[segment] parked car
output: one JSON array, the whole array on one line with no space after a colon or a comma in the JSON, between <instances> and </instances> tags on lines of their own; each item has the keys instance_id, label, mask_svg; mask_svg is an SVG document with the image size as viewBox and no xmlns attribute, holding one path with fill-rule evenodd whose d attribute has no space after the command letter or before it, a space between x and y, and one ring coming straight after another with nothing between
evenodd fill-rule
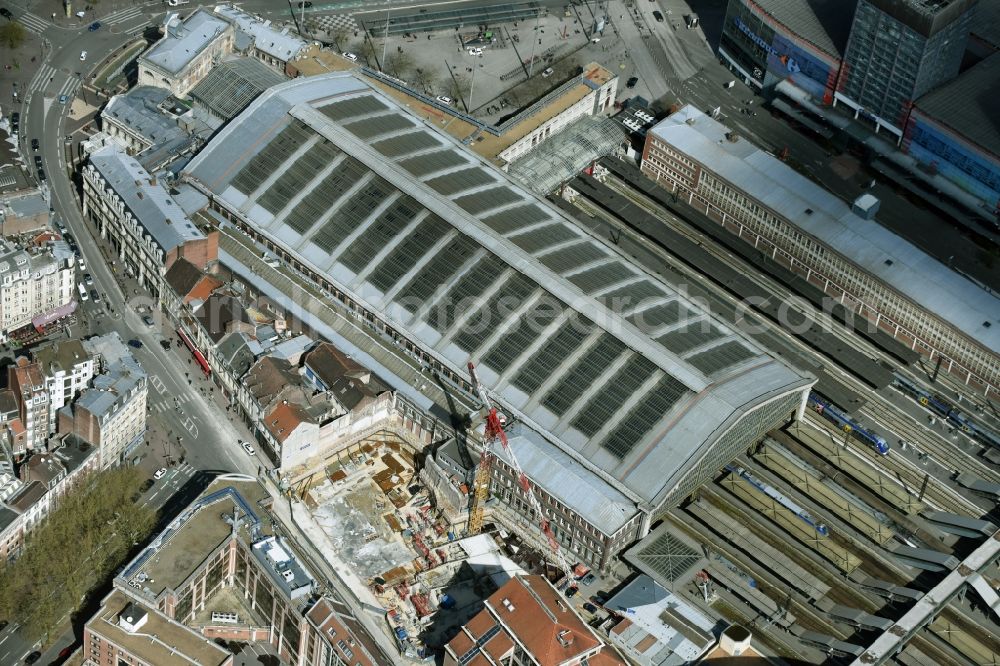
<instances>
[{"instance_id":1,"label":"parked car","mask_svg":"<svg viewBox=\"0 0 1000 666\"><path fill-rule=\"evenodd\" d=\"M82 51L80 55L80 61L86 61L87 57L87 51Z\"/></svg>"},{"instance_id":2,"label":"parked car","mask_svg":"<svg viewBox=\"0 0 1000 666\"><path fill-rule=\"evenodd\" d=\"M606 600L604 596L600 594L595 594L590 597L591 602L598 606L603 606Z\"/></svg>"},{"instance_id":3,"label":"parked car","mask_svg":"<svg viewBox=\"0 0 1000 666\"><path fill-rule=\"evenodd\" d=\"M91 298L96 302L100 302L100 295L96 289L91 289L90 294ZM142 346L140 342L138 345L131 345L137 348ZM129 341L130 346L133 341Z\"/></svg>"},{"instance_id":4,"label":"parked car","mask_svg":"<svg viewBox=\"0 0 1000 666\"><path fill-rule=\"evenodd\" d=\"M313 3L307 0L306 1L298 2L297 5L300 9L303 8L308 8L312 7Z\"/></svg>"},{"instance_id":5,"label":"parked car","mask_svg":"<svg viewBox=\"0 0 1000 666\"><path fill-rule=\"evenodd\" d=\"M155 483L153 479L146 479L143 483L140 488L140 492L143 493L147 492Z\"/></svg>"},{"instance_id":6,"label":"parked car","mask_svg":"<svg viewBox=\"0 0 1000 666\"><path fill-rule=\"evenodd\" d=\"M33 664L37 662L41 657L41 653L37 651L33 651L25 657L24 664Z\"/></svg>"},{"instance_id":7,"label":"parked car","mask_svg":"<svg viewBox=\"0 0 1000 666\"><path fill-rule=\"evenodd\" d=\"M453 103L453 99L447 96L442 95L438 95L436 99L440 102L447 105L451 105Z\"/></svg>"},{"instance_id":8,"label":"parked car","mask_svg":"<svg viewBox=\"0 0 1000 666\"><path fill-rule=\"evenodd\" d=\"M39 149L39 141L36 137L31 140L31 147L33 151L37 152Z\"/></svg>"},{"instance_id":9,"label":"parked car","mask_svg":"<svg viewBox=\"0 0 1000 666\"><path fill-rule=\"evenodd\" d=\"M551 67L547 67L546 69L542 71L541 75L543 78L547 78L553 74L555 70Z\"/></svg>"},{"instance_id":10,"label":"parked car","mask_svg":"<svg viewBox=\"0 0 1000 666\"><path fill-rule=\"evenodd\" d=\"M657 22L664 22L664 17L662 13L658 10L654 10L652 13Z\"/></svg>"},{"instance_id":11,"label":"parked car","mask_svg":"<svg viewBox=\"0 0 1000 666\"><path fill-rule=\"evenodd\" d=\"M255 451L253 447L247 442L241 441L241 445L248 455L252 456L255 455Z\"/></svg>"},{"instance_id":12,"label":"parked car","mask_svg":"<svg viewBox=\"0 0 1000 666\"><path fill-rule=\"evenodd\" d=\"M166 340L160 340L159 343L162 349L163 347L164 351L170 351L171 345L170 347L170 342Z\"/></svg>"},{"instance_id":13,"label":"parked car","mask_svg":"<svg viewBox=\"0 0 1000 666\"><path fill-rule=\"evenodd\" d=\"M579 591L577 587L573 586L568 586L565 591L565 597L572 597L576 595Z\"/></svg>"},{"instance_id":14,"label":"parked car","mask_svg":"<svg viewBox=\"0 0 1000 666\"><path fill-rule=\"evenodd\" d=\"M41 157L35 154L34 158L34 162L36 169L42 169L43 167L43 162Z\"/></svg>"},{"instance_id":15,"label":"parked car","mask_svg":"<svg viewBox=\"0 0 1000 666\"><path fill-rule=\"evenodd\" d=\"M484 52L482 47L474 47L468 49L469 55L474 56L482 56Z\"/></svg>"},{"instance_id":16,"label":"parked car","mask_svg":"<svg viewBox=\"0 0 1000 666\"><path fill-rule=\"evenodd\" d=\"M630 88L634 88L637 85L639 78L634 76L628 79L626 83L626 87L632 89Z\"/></svg>"},{"instance_id":17,"label":"parked car","mask_svg":"<svg viewBox=\"0 0 1000 666\"><path fill-rule=\"evenodd\" d=\"M588 573L581 581L582 584L588 586L594 583L597 577L592 573Z\"/></svg>"},{"instance_id":18,"label":"parked car","mask_svg":"<svg viewBox=\"0 0 1000 666\"><path fill-rule=\"evenodd\" d=\"M350 52L344 52L340 55L345 58L353 62L354 62L358 61L358 57L357 55Z\"/></svg>"},{"instance_id":19,"label":"parked car","mask_svg":"<svg viewBox=\"0 0 1000 666\"><path fill-rule=\"evenodd\" d=\"M136 349L139 349L143 347L143 345L141 341L137 339L130 339L127 344L132 347Z\"/></svg>"},{"instance_id":20,"label":"parked car","mask_svg":"<svg viewBox=\"0 0 1000 666\"><path fill-rule=\"evenodd\" d=\"M160 468L154 473L153 478L154 480L158 480L162 478L167 472L167 468Z\"/></svg>"},{"instance_id":21,"label":"parked car","mask_svg":"<svg viewBox=\"0 0 1000 666\"><path fill-rule=\"evenodd\" d=\"M143 323L147 325L148 326L152 326L154 325L154 321L151 316L145 314L142 318Z\"/></svg>"},{"instance_id":22,"label":"parked car","mask_svg":"<svg viewBox=\"0 0 1000 666\"><path fill-rule=\"evenodd\" d=\"M13 18L12 14L7 8L3 7L4 8L0 8L0 15L9 20Z\"/></svg>"},{"instance_id":23,"label":"parked car","mask_svg":"<svg viewBox=\"0 0 1000 666\"><path fill-rule=\"evenodd\" d=\"M9 623L5 620L0 620L0 631L1 631L7 627Z\"/></svg>"},{"instance_id":24,"label":"parked car","mask_svg":"<svg viewBox=\"0 0 1000 666\"><path fill-rule=\"evenodd\" d=\"M583 605L583 609L590 613L594 614L598 612L598 607L589 602L585 602Z\"/></svg>"},{"instance_id":25,"label":"parked car","mask_svg":"<svg viewBox=\"0 0 1000 666\"><path fill-rule=\"evenodd\" d=\"M93 279L91 274L87 273L85 273L83 277L84 283L89 286L93 284Z\"/></svg>"},{"instance_id":26,"label":"parked car","mask_svg":"<svg viewBox=\"0 0 1000 666\"><path fill-rule=\"evenodd\" d=\"M38 169L37 170L37 175L40 182L45 182L46 180L46 175L44 169L40 168Z\"/></svg>"},{"instance_id":27,"label":"parked car","mask_svg":"<svg viewBox=\"0 0 1000 666\"><path fill-rule=\"evenodd\" d=\"M99 21L94 21L88 28L89 32L94 32L98 30L99 30L102 25Z\"/></svg>"},{"instance_id":28,"label":"parked car","mask_svg":"<svg viewBox=\"0 0 1000 666\"><path fill-rule=\"evenodd\" d=\"M72 645L64 647L59 653L58 656L60 658L65 658L71 655L73 651L73 646Z\"/></svg>"}]
</instances>

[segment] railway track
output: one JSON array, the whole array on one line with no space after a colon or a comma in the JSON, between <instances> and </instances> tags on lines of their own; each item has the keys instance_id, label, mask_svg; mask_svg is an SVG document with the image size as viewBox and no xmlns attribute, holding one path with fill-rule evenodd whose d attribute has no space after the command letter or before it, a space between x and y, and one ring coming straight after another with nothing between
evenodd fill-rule
<instances>
[{"instance_id":1,"label":"railway track","mask_svg":"<svg viewBox=\"0 0 1000 666\"><path fill-rule=\"evenodd\" d=\"M1000 473L993 469L989 465L942 438L939 434L929 430L918 422L894 409L880 396L876 396L858 412L875 422L884 425L897 435L916 447L920 451L929 455L937 462L956 473L968 472L987 481L1000 484Z\"/></svg>"}]
</instances>

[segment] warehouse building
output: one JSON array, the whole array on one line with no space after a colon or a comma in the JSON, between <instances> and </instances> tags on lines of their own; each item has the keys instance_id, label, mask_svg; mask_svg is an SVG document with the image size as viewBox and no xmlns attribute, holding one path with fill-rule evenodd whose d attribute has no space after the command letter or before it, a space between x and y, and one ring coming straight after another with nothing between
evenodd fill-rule
<instances>
[{"instance_id":1,"label":"warehouse building","mask_svg":"<svg viewBox=\"0 0 1000 666\"><path fill-rule=\"evenodd\" d=\"M268 90L218 133L185 170L183 177L211 198L213 209L317 286L359 321L462 391L469 389L465 365L472 360L506 412L531 432L545 455L567 455L589 472L593 483L624 495L641 513L635 537L644 535L655 514L683 498L769 430L792 419L802 407L812 379L801 376L687 297L638 267L612 247L589 236L544 199L526 191L452 138L426 125L349 73L333 73L296 80ZM540 467L525 471L542 488L557 482Z\"/></svg>"},{"instance_id":2,"label":"warehouse building","mask_svg":"<svg viewBox=\"0 0 1000 666\"><path fill-rule=\"evenodd\" d=\"M682 197L747 242L759 248L889 334L963 379L989 392L1000 386L1000 302L996 296L958 274L879 224L862 216L846 203L692 106L686 106L662 121L648 133L642 161L642 171Z\"/></svg>"}]
</instances>

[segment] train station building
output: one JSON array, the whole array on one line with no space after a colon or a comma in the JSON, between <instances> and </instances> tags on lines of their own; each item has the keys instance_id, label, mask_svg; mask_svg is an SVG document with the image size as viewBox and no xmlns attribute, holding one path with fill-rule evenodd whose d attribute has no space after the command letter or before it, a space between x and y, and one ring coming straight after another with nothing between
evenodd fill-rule
<instances>
[{"instance_id":1,"label":"train station building","mask_svg":"<svg viewBox=\"0 0 1000 666\"><path fill-rule=\"evenodd\" d=\"M475 405L465 366L471 361L512 422L520 423L526 434L517 453L534 483L568 509L553 525L558 536L576 552L582 542L575 517L592 510L577 500L588 494L569 478L549 472L551 461L565 456L579 465L598 497L614 490L638 513L633 539L641 537L659 512L681 500L768 431L796 417L814 380L769 355L748 337L713 317L702 305L631 262L628 257L585 232L544 199L517 186L504 173L349 73L333 73L294 81L269 89L218 134L185 169L183 177L212 200L211 211L321 290L372 341L361 344L362 362L400 390L436 391L443 385L451 403ZM393 374L403 356L438 376L437 386L426 387L410 372ZM508 479L494 479L495 492L509 487L517 511L530 516L525 493ZM309 316L293 298L287 300L293 315L308 323ZM259 284L265 276L246 271L245 279ZM347 340L330 340L350 353ZM224 247L219 260L230 261Z\"/></svg>"},{"instance_id":2,"label":"train station building","mask_svg":"<svg viewBox=\"0 0 1000 666\"><path fill-rule=\"evenodd\" d=\"M850 206L719 122L689 105L660 122L648 133L641 166L643 172L748 243L761 250L879 328L970 384L975 384L988 393L1000 387L1000 298L945 266L871 219L878 202L873 196L863 197Z\"/></svg>"}]
</instances>

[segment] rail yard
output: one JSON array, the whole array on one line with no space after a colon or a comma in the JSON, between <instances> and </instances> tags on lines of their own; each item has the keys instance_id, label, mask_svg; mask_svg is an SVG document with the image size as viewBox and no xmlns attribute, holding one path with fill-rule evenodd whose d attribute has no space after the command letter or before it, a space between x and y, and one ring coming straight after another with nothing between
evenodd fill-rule
<instances>
[{"instance_id":1,"label":"rail yard","mask_svg":"<svg viewBox=\"0 0 1000 666\"><path fill-rule=\"evenodd\" d=\"M977 396L918 363L918 356L887 336L851 326L851 312L825 310L789 272L729 234L726 229L680 202L626 163L606 157L590 175L580 175L565 188L559 205L592 233L609 239L643 266L670 281L688 280L690 292L709 301L713 311L730 321L744 317L745 330L768 349L819 378L802 419L789 428L772 433L666 517L674 554L702 552L704 568L678 581L731 622L772 628L762 638L777 654L812 662L860 659L867 647L983 540L997 532L995 512L1000 480L995 417ZM895 658L908 665L996 663L1000 656L998 626L990 608L969 593L947 602ZM966 415L954 405L974 405ZM986 578L1000 579L994 566Z\"/></svg>"}]
</instances>

